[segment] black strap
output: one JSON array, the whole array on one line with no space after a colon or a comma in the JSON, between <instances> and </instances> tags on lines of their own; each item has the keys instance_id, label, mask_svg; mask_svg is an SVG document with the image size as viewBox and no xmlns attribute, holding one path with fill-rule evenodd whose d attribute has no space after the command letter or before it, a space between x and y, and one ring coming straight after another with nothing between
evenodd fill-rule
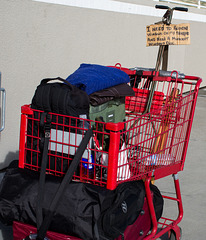
<instances>
[{"instance_id":1,"label":"black strap","mask_svg":"<svg viewBox=\"0 0 206 240\"><path fill-rule=\"evenodd\" d=\"M40 136L39 148L42 155L43 151L45 138L45 124L48 124L46 123L45 122L46 117L47 119L47 115L48 113L46 112L42 112L40 116L39 129L39 138Z\"/></svg>"},{"instance_id":2,"label":"black strap","mask_svg":"<svg viewBox=\"0 0 206 240\"><path fill-rule=\"evenodd\" d=\"M43 144L42 157L40 174L38 190L37 202L36 213L37 225L37 229L39 229L43 221L42 207L43 204L44 194L46 170L48 157L48 149L50 136L51 122L51 116L47 113L43 112L40 119L40 126L42 129L44 125L44 139L42 136L41 141ZM45 119L47 121L44 123Z\"/></svg>"},{"instance_id":3,"label":"black strap","mask_svg":"<svg viewBox=\"0 0 206 240\"><path fill-rule=\"evenodd\" d=\"M66 173L50 205L48 213L43 220L42 224L37 228L37 240L43 240L49 227L51 221L56 209L57 205L61 198L66 188L72 179L72 177L78 166L82 156L93 133L92 129L88 129L86 133L79 146L73 160L72 160L71 164ZM40 176L41 180L40 185L43 185L38 189L40 190L39 194L43 195L43 188L45 184L45 173L47 161L47 157L46 153L48 153L48 145L46 150L47 141L45 137L45 146L44 150L45 154L43 152L42 164ZM39 202L41 206L43 204ZM41 219L40 213L38 213L40 217Z\"/></svg>"}]
</instances>

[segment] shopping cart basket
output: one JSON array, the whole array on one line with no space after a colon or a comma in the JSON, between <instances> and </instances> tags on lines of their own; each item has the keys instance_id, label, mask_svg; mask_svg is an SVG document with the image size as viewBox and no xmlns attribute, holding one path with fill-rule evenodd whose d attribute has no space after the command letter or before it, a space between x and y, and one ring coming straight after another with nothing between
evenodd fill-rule
<instances>
[{"instance_id":1,"label":"shopping cart basket","mask_svg":"<svg viewBox=\"0 0 206 240\"><path fill-rule=\"evenodd\" d=\"M135 97L127 97L125 103L126 121L117 123L94 121L86 119L77 118L53 113L49 113L52 118L49 144L47 173L62 176L66 171L69 166L82 139L86 130L91 127L93 128L93 137L90 141L83 155L78 168L73 176L73 180L87 182L111 189L115 189L117 185L125 181L144 180L146 191L146 195L150 211L153 227L149 235L144 239L155 239L167 232L173 230L177 240L180 236L180 231L177 225L182 219L183 213L179 182L177 175L178 172L183 170L193 119L198 92L201 79L198 77L182 75L175 71L168 75L161 76L160 72L142 70L141 72L134 70L125 69L120 66L118 67L129 74L132 80L132 85L136 94ZM40 121L41 111L32 108L28 105L23 105L21 111L19 166L21 168L27 168L38 171L40 167L41 153L41 132L35 130L37 125L40 130ZM177 198L164 197L177 202L179 211L179 217L175 220L166 218L158 225L156 218L149 185L152 178L159 179L173 174ZM156 87L154 92L151 97L150 90L150 86L152 82L156 82ZM157 233L157 229L161 224L162 230ZM150 98L149 112L147 104L148 98Z\"/></svg>"}]
</instances>

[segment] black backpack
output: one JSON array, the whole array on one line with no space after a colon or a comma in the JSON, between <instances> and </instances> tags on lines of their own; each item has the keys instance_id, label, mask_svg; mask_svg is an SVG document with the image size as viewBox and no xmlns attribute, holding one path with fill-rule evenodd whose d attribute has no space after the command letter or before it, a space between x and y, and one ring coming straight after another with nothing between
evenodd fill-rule
<instances>
[{"instance_id":1,"label":"black backpack","mask_svg":"<svg viewBox=\"0 0 206 240\"><path fill-rule=\"evenodd\" d=\"M32 99L31 106L32 109L38 110L39 111L34 111L32 117L28 119L27 135L28 133L27 142L26 163L31 164L35 166L40 166L41 162L37 160L42 158L42 154L44 142L44 132L46 125L49 125L49 128L57 130L57 125L53 125L50 123L58 123L58 130L63 131L72 131L75 129L71 127L74 126L78 126L83 123L79 119L80 117L85 119L89 119L89 98L87 93L74 86L67 81L59 77L55 78L47 78L42 80L39 86L37 86L36 90ZM73 158L73 156L60 152L54 152L50 151L51 154L50 159L50 169L55 171L66 172L68 165L68 158L70 162ZM53 114L49 115L48 112L56 113L57 115ZM66 118L62 116L64 115L71 116ZM62 155L65 159L62 164ZM69 129L63 126L71 126Z\"/></svg>"},{"instance_id":2,"label":"black backpack","mask_svg":"<svg viewBox=\"0 0 206 240\"><path fill-rule=\"evenodd\" d=\"M40 84L37 88L33 97L31 107L35 109L41 110L47 112L52 112L75 117L79 117L82 115L86 115L87 120L89 116L89 98L86 92L74 86L67 81L59 77L56 78L47 78L42 80ZM48 83L55 80L57 80L61 82Z\"/></svg>"}]
</instances>

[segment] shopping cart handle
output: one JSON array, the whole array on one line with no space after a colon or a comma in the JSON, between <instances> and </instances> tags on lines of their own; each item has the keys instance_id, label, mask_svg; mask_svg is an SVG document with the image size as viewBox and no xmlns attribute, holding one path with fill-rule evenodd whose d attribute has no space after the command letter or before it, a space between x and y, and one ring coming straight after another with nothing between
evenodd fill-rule
<instances>
[{"instance_id":1,"label":"shopping cart handle","mask_svg":"<svg viewBox=\"0 0 206 240\"><path fill-rule=\"evenodd\" d=\"M142 76L143 72L146 71L151 71L151 72L155 71L155 68L151 68L137 67L133 67L135 68L130 68L130 70L136 70L136 75L141 76ZM159 76L165 77L169 77L176 78L176 72L168 71L160 70L159 72ZM178 78L181 79L185 79L185 74L178 71Z\"/></svg>"},{"instance_id":2,"label":"shopping cart handle","mask_svg":"<svg viewBox=\"0 0 206 240\"><path fill-rule=\"evenodd\" d=\"M168 71L160 70L159 72L159 76L167 77L171 77L174 78L178 77L179 80L180 79L185 79L185 74L178 72L180 71L176 72L175 71L171 72L173 71ZM178 76L177 75L178 73Z\"/></svg>"}]
</instances>

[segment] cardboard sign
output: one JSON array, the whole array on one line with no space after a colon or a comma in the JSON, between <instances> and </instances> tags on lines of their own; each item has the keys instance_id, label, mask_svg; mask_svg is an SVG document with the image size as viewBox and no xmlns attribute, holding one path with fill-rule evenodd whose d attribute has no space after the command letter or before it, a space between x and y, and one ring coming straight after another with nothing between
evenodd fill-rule
<instances>
[{"instance_id":1,"label":"cardboard sign","mask_svg":"<svg viewBox=\"0 0 206 240\"><path fill-rule=\"evenodd\" d=\"M150 25L146 27L146 34L147 42L146 46L150 46L169 45L177 45L190 44L190 25L191 24L188 23L184 24L173 24L169 25L161 24Z\"/></svg>"}]
</instances>

